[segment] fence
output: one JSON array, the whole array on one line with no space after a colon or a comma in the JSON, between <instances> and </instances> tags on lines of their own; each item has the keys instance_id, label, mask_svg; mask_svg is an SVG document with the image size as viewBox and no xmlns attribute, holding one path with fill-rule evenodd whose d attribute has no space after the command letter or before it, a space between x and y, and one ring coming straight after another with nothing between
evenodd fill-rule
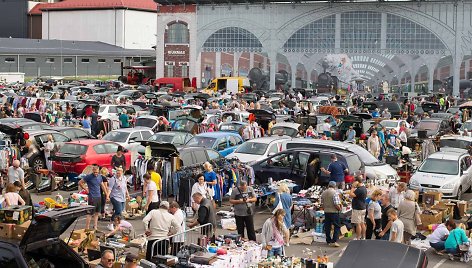
<instances>
[{"instance_id":1,"label":"fence","mask_svg":"<svg viewBox=\"0 0 472 268\"><path fill-rule=\"evenodd\" d=\"M202 246L206 246L207 241L214 235L212 223L208 223L191 229L186 230L183 232L175 234L163 239L152 241L152 257L159 255L169 255L176 256L182 246L193 244Z\"/></svg>"}]
</instances>

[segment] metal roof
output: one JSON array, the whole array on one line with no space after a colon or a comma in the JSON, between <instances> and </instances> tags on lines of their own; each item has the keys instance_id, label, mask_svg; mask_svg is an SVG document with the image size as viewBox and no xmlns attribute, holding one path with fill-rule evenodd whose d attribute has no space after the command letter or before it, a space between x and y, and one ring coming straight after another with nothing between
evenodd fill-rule
<instances>
[{"instance_id":1,"label":"metal roof","mask_svg":"<svg viewBox=\"0 0 472 268\"><path fill-rule=\"evenodd\" d=\"M371 2L369 3L376 2L415 2L419 0L154 0L154 2L163 6L174 5L180 5L184 4L189 5L195 4L200 5L207 5L230 4L262 4L279 3L294 4L316 2L325 2L329 3L329 2L333 3L340 2L338 3L349 2ZM421 0L424 1L436 1L434 0Z\"/></svg>"},{"instance_id":2,"label":"metal roof","mask_svg":"<svg viewBox=\"0 0 472 268\"><path fill-rule=\"evenodd\" d=\"M149 50L127 49L101 42L87 41L48 40L38 39L10 38L0 38L0 54L9 55L38 55L36 54L49 55L90 56L113 56L124 57L155 56L155 51L150 49Z\"/></svg>"}]
</instances>

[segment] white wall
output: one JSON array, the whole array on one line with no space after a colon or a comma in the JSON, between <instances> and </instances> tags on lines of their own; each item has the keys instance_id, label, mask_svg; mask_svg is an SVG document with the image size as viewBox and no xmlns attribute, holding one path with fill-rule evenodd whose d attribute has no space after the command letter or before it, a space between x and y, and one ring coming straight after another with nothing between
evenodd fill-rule
<instances>
[{"instance_id":1,"label":"white wall","mask_svg":"<svg viewBox=\"0 0 472 268\"><path fill-rule=\"evenodd\" d=\"M151 12L136 11L130 10L78 10L74 11L47 11L43 12L42 21L42 39L55 39L85 41L98 41L130 49L150 49L155 43L156 23L156 14Z\"/></svg>"},{"instance_id":2,"label":"white wall","mask_svg":"<svg viewBox=\"0 0 472 268\"><path fill-rule=\"evenodd\" d=\"M157 14L152 12L146 12L131 10L123 10L125 16L124 31L126 35L125 38L125 47L132 49L144 49L151 50L156 43L156 24Z\"/></svg>"}]
</instances>

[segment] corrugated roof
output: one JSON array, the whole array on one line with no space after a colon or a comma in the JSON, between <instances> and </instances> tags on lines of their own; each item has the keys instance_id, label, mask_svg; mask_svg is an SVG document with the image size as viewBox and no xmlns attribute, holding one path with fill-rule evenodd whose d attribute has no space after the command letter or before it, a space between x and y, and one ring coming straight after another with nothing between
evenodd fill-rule
<instances>
[{"instance_id":1,"label":"corrugated roof","mask_svg":"<svg viewBox=\"0 0 472 268\"><path fill-rule=\"evenodd\" d=\"M65 0L60 2L51 4L47 6L41 8L41 10L67 10L90 9L104 9L123 8L139 10L152 11L156 11L157 5L153 0Z\"/></svg>"},{"instance_id":2,"label":"corrugated roof","mask_svg":"<svg viewBox=\"0 0 472 268\"><path fill-rule=\"evenodd\" d=\"M150 50L124 49L120 47L108 44L102 42L84 41L46 40L36 39L10 38L0 38L0 54L10 54L35 55L39 54L46 55L74 55L82 56L80 55L115 56L143 56L150 57L155 56L155 51L150 49Z\"/></svg>"}]
</instances>

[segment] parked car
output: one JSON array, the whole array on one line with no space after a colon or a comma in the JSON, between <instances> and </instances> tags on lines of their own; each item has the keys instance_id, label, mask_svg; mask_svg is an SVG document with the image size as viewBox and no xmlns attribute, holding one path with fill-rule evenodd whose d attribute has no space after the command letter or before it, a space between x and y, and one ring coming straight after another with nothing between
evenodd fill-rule
<instances>
[{"instance_id":1,"label":"parked car","mask_svg":"<svg viewBox=\"0 0 472 268\"><path fill-rule=\"evenodd\" d=\"M204 133L201 133L195 136L187 142L187 146L197 147L201 147L213 149L219 152L222 156L226 156L234 151L239 145L243 143L243 140L240 135L235 133L229 132L208 132Z\"/></svg>"},{"instance_id":2,"label":"parked car","mask_svg":"<svg viewBox=\"0 0 472 268\"><path fill-rule=\"evenodd\" d=\"M144 93L139 90L135 90L130 89L122 91L116 96L117 99L121 99L122 98L135 100L141 97L143 94Z\"/></svg>"},{"instance_id":3,"label":"parked car","mask_svg":"<svg viewBox=\"0 0 472 268\"><path fill-rule=\"evenodd\" d=\"M373 102L365 102L362 104L362 108L367 108L369 112L371 112L378 108L381 112L387 108L393 118L398 118L401 116L401 112L402 112L400 104L396 102L392 101L375 101Z\"/></svg>"},{"instance_id":4,"label":"parked car","mask_svg":"<svg viewBox=\"0 0 472 268\"><path fill-rule=\"evenodd\" d=\"M107 168L111 170L111 159L113 155L115 155L119 145L118 143L102 140L83 140L79 141L74 141L65 143L52 158L53 160L53 170L60 174L72 173L81 174L84 169L88 166L94 164ZM129 170L131 163L131 152L127 151L125 153L126 165L125 170Z\"/></svg>"},{"instance_id":5,"label":"parked car","mask_svg":"<svg viewBox=\"0 0 472 268\"><path fill-rule=\"evenodd\" d=\"M231 122L224 122L219 125L218 130L220 131L233 132L237 133L242 136L242 130L249 124L245 122L241 122L233 121Z\"/></svg>"},{"instance_id":6,"label":"parked car","mask_svg":"<svg viewBox=\"0 0 472 268\"><path fill-rule=\"evenodd\" d=\"M170 131L166 131L164 132L160 132L156 133L149 138L148 141L152 141L162 143L168 143L172 144L176 146L181 146L186 144L193 136L192 134L186 132Z\"/></svg>"},{"instance_id":7,"label":"parked car","mask_svg":"<svg viewBox=\"0 0 472 268\"><path fill-rule=\"evenodd\" d=\"M452 150L444 150L432 154L425 159L413 175L410 181L410 188L414 190L441 192L444 198L454 198L461 200L462 194L470 189L472 185L472 176L470 163L467 158L469 157L468 151L455 148Z\"/></svg>"},{"instance_id":8,"label":"parked car","mask_svg":"<svg viewBox=\"0 0 472 268\"><path fill-rule=\"evenodd\" d=\"M367 179L374 180L386 180L389 182L394 182L399 180L400 178L395 170L389 165L380 161L371 154L365 149L355 144L348 143L344 142L323 140L296 138L298 139L287 140L285 143L285 149L304 148L327 149L331 149L350 152L356 154L365 166L365 175Z\"/></svg>"},{"instance_id":9,"label":"parked car","mask_svg":"<svg viewBox=\"0 0 472 268\"><path fill-rule=\"evenodd\" d=\"M177 147L172 144L168 143L163 143L152 141L143 141L138 149L139 154L144 155L145 146L149 145L151 148L151 152L153 156L158 157L165 157L165 158L178 155L181 160L181 166L191 166L223 158L224 157L215 150L202 147L195 147L181 146Z\"/></svg>"},{"instance_id":10,"label":"parked car","mask_svg":"<svg viewBox=\"0 0 472 268\"><path fill-rule=\"evenodd\" d=\"M253 164L252 167L254 171L256 184L267 183L269 178L272 178L275 182L284 179L291 179L304 190L312 186L315 182L307 178L307 165L318 157L320 161L320 168L322 167L327 168L331 160L331 155L336 154L339 161L344 163L352 174L357 171L364 172L364 167L358 156L350 152L333 150L331 149L297 148L283 151ZM319 185L327 185L329 181L329 176L319 170L315 170Z\"/></svg>"},{"instance_id":11,"label":"parked car","mask_svg":"<svg viewBox=\"0 0 472 268\"><path fill-rule=\"evenodd\" d=\"M51 130L53 130L61 133L65 135L71 139L72 140L77 140L92 139L96 139L90 133L80 128L72 127L51 127Z\"/></svg>"},{"instance_id":12,"label":"parked car","mask_svg":"<svg viewBox=\"0 0 472 268\"><path fill-rule=\"evenodd\" d=\"M109 119L113 122L119 126L119 115L125 110L127 111L128 115L132 115L137 113L133 107L134 106L116 105L100 105L100 107L98 110L98 116L103 119Z\"/></svg>"},{"instance_id":13,"label":"parked car","mask_svg":"<svg viewBox=\"0 0 472 268\"><path fill-rule=\"evenodd\" d=\"M454 135L445 135L441 137L440 138L439 146L440 150L443 150L448 147L450 148L467 149L471 146L472 146L472 137L468 136Z\"/></svg>"},{"instance_id":14,"label":"parked car","mask_svg":"<svg viewBox=\"0 0 472 268\"><path fill-rule=\"evenodd\" d=\"M283 141L290 138L287 136L274 136L270 137L266 137L249 140L245 142L241 145L232 153L226 156L227 159L235 158L244 163L251 163L256 162L263 159L282 151L283 145Z\"/></svg>"},{"instance_id":15,"label":"parked car","mask_svg":"<svg viewBox=\"0 0 472 268\"><path fill-rule=\"evenodd\" d=\"M356 132L356 137L360 137L362 134L366 134L368 137L368 131L377 121L373 120L371 115L367 114L352 114L354 115L344 116L340 124L331 128L333 140L342 140L346 137L346 133L350 126L353 126L353 128ZM383 125L378 124L380 130Z\"/></svg>"},{"instance_id":16,"label":"parked car","mask_svg":"<svg viewBox=\"0 0 472 268\"><path fill-rule=\"evenodd\" d=\"M362 268L367 267L398 268L396 267L409 268L424 268L428 267L428 259L426 251L415 247L393 242L378 240L351 240L336 265L336 267ZM387 258L394 261L385 261Z\"/></svg>"},{"instance_id":17,"label":"parked car","mask_svg":"<svg viewBox=\"0 0 472 268\"><path fill-rule=\"evenodd\" d=\"M133 128L123 128L111 131L106 134L102 139L102 140L115 142L131 152L132 156L131 160L133 165L136 159L137 155L137 148L140 144L139 145L138 141L147 141L154 133L150 128L138 127Z\"/></svg>"},{"instance_id":18,"label":"parked car","mask_svg":"<svg viewBox=\"0 0 472 268\"><path fill-rule=\"evenodd\" d=\"M386 128L388 130L395 129L397 134L399 131L401 123L405 123L406 127L409 128L411 127L409 123L405 120L401 119L402 120L394 120L386 119L388 120L383 120L380 122L382 126Z\"/></svg>"},{"instance_id":19,"label":"parked car","mask_svg":"<svg viewBox=\"0 0 472 268\"><path fill-rule=\"evenodd\" d=\"M29 142L27 142L28 152L24 156L28 160L29 166L35 170L42 169L46 169L46 162L43 150L40 149L44 147L44 143L46 143L50 134L53 138L55 148L54 150L56 151L61 148L64 143L72 140L65 135L52 130L43 130L39 131L28 131L28 138Z\"/></svg>"},{"instance_id":20,"label":"parked car","mask_svg":"<svg viewBox=\"0 0 472 268\"><path fill-rule=\"evenodd\" d=\"M5 239L0 239L0 247L1 257L0 262L1 266L7 268L11 267L20 268L26 268L31 267L32 258L36 263L43 259L50 263L47 267L73 267L82 268L89 267L88 263L75 251L64 242L60 237L78 218L93 212L93 206L80 206L68 208L52 210L36 216L29 227L21 240Z\"/></svg>"},{"instance_id":21,"label":"parked car","mask_svg":"<svg viewBox=\"0 0 472 268\"><path fill-rule=\"evenodd\" d=\"M455 115L453 114L445 112L441 112L443 113L435 113L431 114L430 118L437 118L449 120Z\"/></svg>"},{"instance_id":22,"label":"parked car","mask_svg":"<svg viewBox=\"0 0 472 268\"><path fill-rule=\"evenodd\" d=\"M295 137L298 135L299 129L301 125L297 123L292 123L283 122L279 123L276 123L272 128L269 134L271 136L281 136L283 135L291 137Z\"/></svg>"},{"instance_id":23,"label":"parked car","mask_svg":"<svg viewBox=\"0 0 472 268\"><path fill-rule=\"evenodd\" d=\"M449 120L437 118L426 118L421 120L411 132L411 138L417 138L418 136L418 131L426 131L427 137L434 138L436 138L449 133L451 132L451 128L448 121Z\"/></svg>"},{"instance_id":24,"label":"parked car","mask_svg":"<svg viewBox=\"0 0 472 268\"><path fill-rule=\"evenodd\" d=\"M439 112L440 108L440 105L438 103L434 102L425 102L421 104L421 109L422 107L423 112L429 113L430 112L435 113Z\"/></svg>"},{"instance_id":25,"label":"parked car","mask_svg":"<svg viewBox=\"0 0 472 268\"><path fill-rule=\"evenodd\" d=\"M151 115L144 115L136 118L135 127L146 127L151 129L152 131L157 132L158 130L158 125L159 121L158 119L159 117Z\"/></svg>"}]
</instances>

